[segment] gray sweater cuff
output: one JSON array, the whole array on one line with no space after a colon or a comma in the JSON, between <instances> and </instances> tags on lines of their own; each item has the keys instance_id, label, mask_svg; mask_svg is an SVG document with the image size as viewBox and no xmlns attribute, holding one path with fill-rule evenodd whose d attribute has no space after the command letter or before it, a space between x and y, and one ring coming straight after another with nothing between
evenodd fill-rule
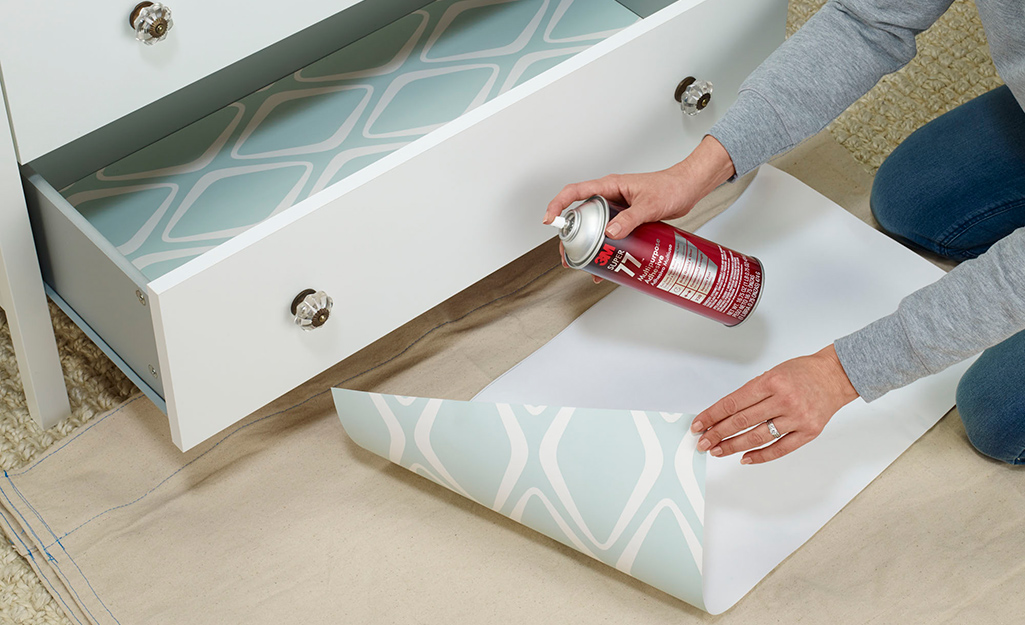
<instances>
[{"instance_id":1,"label":"gray sweater cuff","mask_svg":"<svg viewBox=\"0 0 1025 625\"><path fill-rule=\"evenodd\" d=\"M773 156L790 148L794 144L786 130L782 120L770 102L752 89L741 89L735 102L707 133L712 136L722 144L731 158L736 171L734 179L748 173Z\"/></svg>"},{"instance_id":2,"label":"gray sweater cuff","mask_svg":"<svg viewBox=\"0 0 1025 625\"><path fill-rule=\"evenodd\" d=\"M1025 328L1025 226L1004 237L978 258L963 262L939 280L912 293L903 299L895 312L834 343L840 361L855 388L866 401L872 401L889 391L946 368L1005 340Z\"/></svg>"},{"instance_id":3,"label":"gray sweater cuff","mask_svg":"<svg viewBox=\"0 0 1025 625\"><path fill-rule=\"evenodd\" d=\"M872 323L862 329L835 341L834 347L841 364L855 389L866 402L874 401L893 389L901 387L931 373L924 363L919 358L898 314L891 314Z\"/></svg>"}]
</instances>

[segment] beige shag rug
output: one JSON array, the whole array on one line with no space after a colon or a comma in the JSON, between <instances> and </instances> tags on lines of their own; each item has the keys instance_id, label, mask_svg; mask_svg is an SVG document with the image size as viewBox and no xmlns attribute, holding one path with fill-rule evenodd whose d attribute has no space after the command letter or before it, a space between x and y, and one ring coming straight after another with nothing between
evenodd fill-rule
<instances>
[{"instance_id":1,"label":"beige shag rug","mask_svg":"<svg viewBox=\"0 0 1025 625\"><path fill-rule=\"evenodd\" d=\"M974 1L958 0L937 24L919 37L919 56L902 71L887 77L830 126L831 133L857 160L875 170L891 150L919 126L942 113L1001 84L990 58ZM0 467L7 471L27 465L42 451L92 417L114 407L137 392L131 383L62 312L50 305L73 416L50 430L42 431L30 420L25 403L6 318L0 310ZM0 545L0 622L22 624L70 624L34 573L9 544ZM794 0L790 7L788 34L797 29L823 4L825 0Z\"/></svg>"},{"instance_id":2,"label":"beige shag rug","mask_svg":"<svg viewBox=\"0 0 1025 625\"><path fill-rule=\"evenodd\" d=\"M832 136L851 153L855 159L874 170L878 168L889 153L918 127L947 111L1003 84L994 67L974 1L957 0L933 27L920 35L917 40L919 53L915 59L899 72L885 77L868 93L854 104L829 126ZM824 4L826 0L792 0L788 20L788 36L801 26Z\"/></svg>"}]
</instances>

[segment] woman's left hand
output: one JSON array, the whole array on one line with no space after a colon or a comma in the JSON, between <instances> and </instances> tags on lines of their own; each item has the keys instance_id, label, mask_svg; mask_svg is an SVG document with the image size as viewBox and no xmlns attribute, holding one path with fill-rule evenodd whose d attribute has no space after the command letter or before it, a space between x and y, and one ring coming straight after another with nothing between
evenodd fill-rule
<instances>
[{"instance_id":1,"label":"woman's left hand","mask_svg":"<svg viewBox=\"0 0 1025 625\"><path fill-rule=\"evenodd\" d=\"M762 463L782 457L816 438L837 411L858 396L831 345L814 354L786 361L744 385L698 415L692 425L692 432L704 432L699 441L698 449L720 457L749 450L742 458L742 464ZM775 440L766 421L771 419L781 437Z\"/></svg>"}]
</instances>

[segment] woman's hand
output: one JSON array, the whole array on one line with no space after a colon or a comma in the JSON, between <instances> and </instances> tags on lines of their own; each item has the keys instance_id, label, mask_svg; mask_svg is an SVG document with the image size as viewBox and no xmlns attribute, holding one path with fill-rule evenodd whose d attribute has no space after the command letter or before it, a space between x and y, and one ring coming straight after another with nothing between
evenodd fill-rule
<instances>
[{"instance_id":1,"label":"woman's hand","mask_svg":"<svg viewBox=\"0 0 1025 625\"><path fill-rule=\"evenodd\" d=\"M858 396L831 345L814 354L789 360L777 366L728 395L696 417L691 428L694 432L705 431L698 443L698 449L720 457L758 448L743 455L742 464L761 463L780 458L816 438L837 411ZM781 437L775 441L766 422L770 418Z\"/></svg>"},{"instance_id":2,"label":"woman's hand","mask_svg":"<svg viewBox=\"0 0 1025 625\"><path fill-rule=\"evenodd\" d=\"M629 207L611 220L606 229L606 235L614 239L621 239L642 223L680 217L687 214L699 200L733 175L734 167L728 153L717 140L706 135L696 149L684 160L668 169L650 173L618 175L611 175L598 179L567 185L548 205L543 221L547 224L573 203L598 194L613 202Z\"/></svg>"}]
</instances>

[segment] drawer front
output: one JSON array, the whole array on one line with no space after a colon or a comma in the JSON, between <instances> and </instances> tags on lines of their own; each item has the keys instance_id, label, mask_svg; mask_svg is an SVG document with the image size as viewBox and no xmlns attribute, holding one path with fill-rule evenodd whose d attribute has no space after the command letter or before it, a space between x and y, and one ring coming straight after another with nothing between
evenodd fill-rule
<instances>
[{"instance_id":1,"label":"drawer front","mask_svg":"<svg viewBox=\"0 0 1025 625\"><path fill-rule=\"evenodd\" d=\"M674 163L691 150L732 101L741 82L784 38L785 0L683 0L630 27L542 75L258 225L195 260L148 284L174 442L186 450L553 236L552 229L539 224L544 206L565 183L613 172L652 170ZM288 308L296 294L308 288L326 291L334 300L334 310L324 326L308 333L295 326ZM711 104L698 116L685 118L673 96L677 83L689 74L716 84Z\"/></svg>"},{"instance_id":2,"label":"drawer front","mask_svg":"<svg viewBox=\"0 0 1025 625\"><path fill-rule=\"evenodd\" d=\"M167 0L164 4L172 10L173 26L166 39L151 46L138 41L128 19L138 0L100 1L49 0L45 2L5 2L0 17L0 65L22 164L38 157L351 6L361 0L302 0L298 2L257 1L244 4L227 0ZM74 115L68 115L68 107L74 105Z\"/></svg>"}]
</instances>

